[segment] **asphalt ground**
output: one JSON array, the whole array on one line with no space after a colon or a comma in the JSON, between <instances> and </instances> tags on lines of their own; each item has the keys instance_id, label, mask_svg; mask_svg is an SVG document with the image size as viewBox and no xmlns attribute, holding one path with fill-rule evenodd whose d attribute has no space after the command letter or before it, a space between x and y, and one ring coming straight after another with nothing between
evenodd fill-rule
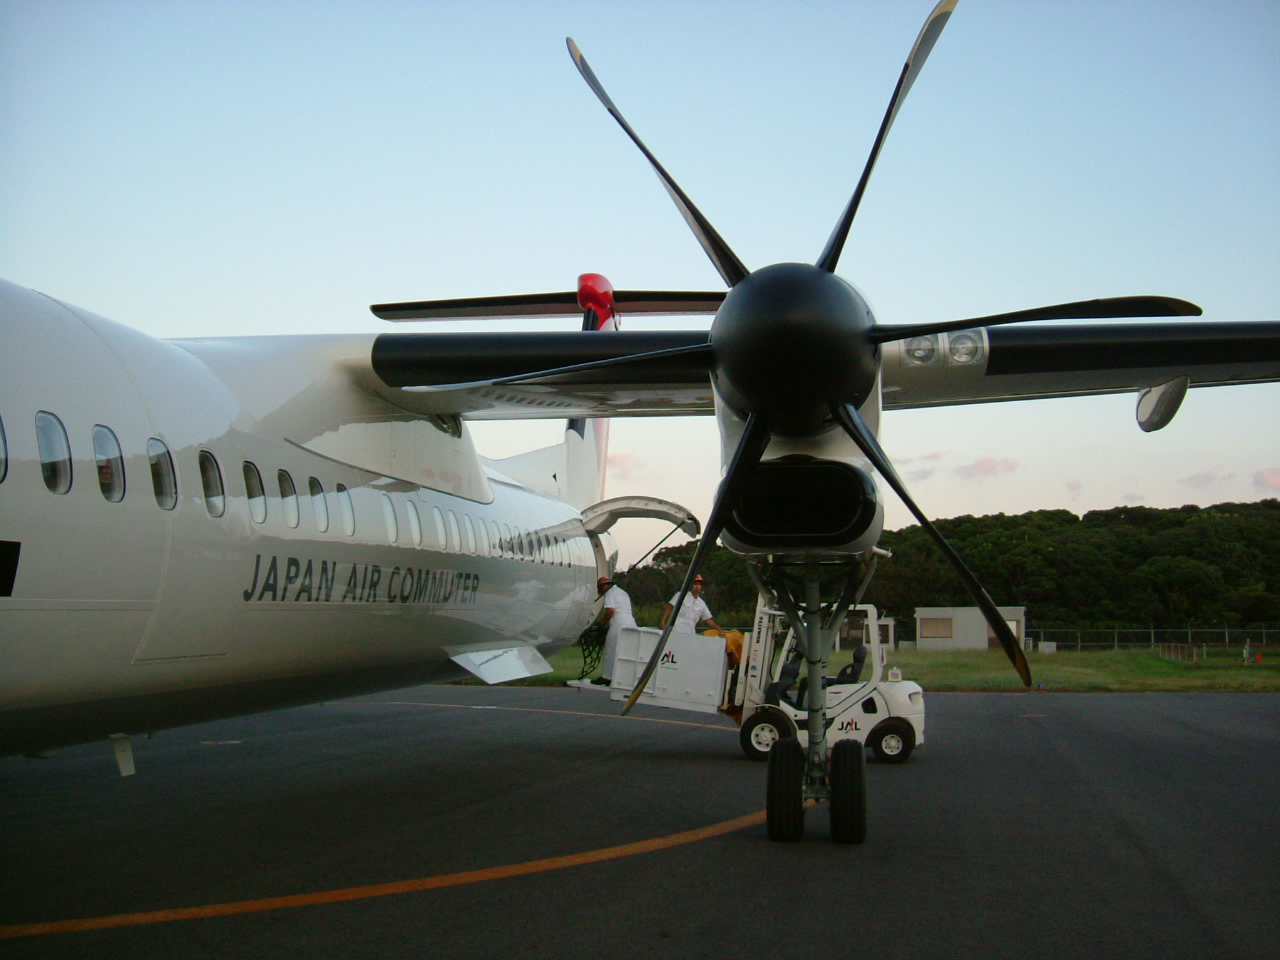
<instances>
[{"instance_id":1,"label":"asphalt ground","mask_svg":"<svg viewBox=\"0 0 1280 960\"><path fill-rule=\"evenodd\" d=\"M571 689L428 687L176 730L134 741L138 775L120 779L106 743L68 749L47 760L0 758L0 957L490 958L831 957L1280 957L1280 696L1269 694L935 694L927 697L928 741L904 766L868 765L870 833L861 847L830 844L825 807L810 809L804 843L770 844L762 820L766 766L742 758L735 729L725 718L642 708L626 719L605 696ZM68 931L66 922L105 917L122 926ZM687 832L720 825L708 838Z\"/></svg>"}]
</instances>

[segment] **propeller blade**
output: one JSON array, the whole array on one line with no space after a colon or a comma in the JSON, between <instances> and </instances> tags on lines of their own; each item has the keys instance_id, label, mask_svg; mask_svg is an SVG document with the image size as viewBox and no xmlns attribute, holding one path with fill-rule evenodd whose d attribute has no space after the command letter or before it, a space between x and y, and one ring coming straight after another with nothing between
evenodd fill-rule
<instances>
[{"instance_id":1,"label":"propeller blade","mask_svg":"<svg viewBox=\"0 0 1280 960\"><path fill-rule=\"evenodd\" d=\"M1028 664L1015 636L991 598L959 555L915 503L878 441L852 405L841 405L832 411L847 433L886 480L947 558L981 610L1023 682L1028 686L1032 683Z\"/></svg>"},{"instance_id":2,"label":"propeller blade","mask_svg":"<svg viewBox=\"0 0 1280 960\"><path fill-rule=\"evenodd\" d=\"M1198 305L1181 299L1152 296L1138 296L1094 299L962 320L917 325L877 326L871 333L872 342L881 343L946 332L1028 321L1081 319L1104 319L1142 317L1201 316L1203 311Z\"/></svg>"},{"instance_id":3,"label":"propeller blade","mask_svg":"<svg viewBox=\"0 0 1280 960\"><path fill-rule=\"evenodd\" d=\"M675 608L679 609L687 596L702 563L713 547L751 472L762 456L769 442L770 434L762 419L753 413L749 418L725 476L720 485L716 498L682 585ZM655 671L675 624L674 610L642 674L622 710L623 715L629 712L641 695Z\"/></svg>"},{"instance_id":4,"label":"propeller blade","mask_svg":"<svg viewBox=\"0 0 1280 960\"><path fill-rule=\"evenodd\" d=\"M815 265L828 272L834 272L850 229L883 143L902 103L918 75L956 5L959 0L941 0L927 18L904 65L860 179L853 195Z\"/></svg>"},{"instance_id":5,"label":"propeller blade","mask_svg":"<svg viewBox=\"0 0 1280 960\"><path fill-rule=\"evenodd\" d=\"M581 75L604 106L649 161L700 244L728 286L733 287L750 273L715 229L688 197L633 130L604 89L576 44L571 38L566 38L568 49Z\"/></svg>"}]
</instances>

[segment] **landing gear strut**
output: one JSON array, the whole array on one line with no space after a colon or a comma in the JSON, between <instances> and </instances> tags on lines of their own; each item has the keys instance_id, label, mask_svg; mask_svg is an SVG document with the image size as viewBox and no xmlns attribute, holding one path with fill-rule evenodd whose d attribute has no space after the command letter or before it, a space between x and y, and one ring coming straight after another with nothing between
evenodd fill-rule
<instances>
[{"instance_id":1,"label":"landing gear strut","mask_svg":"<svg viewBox=\"0 0 1280 960\"><path fill-rule=\"evenodd\" d=\"M757 571L756 585L766 584L787 616L798 640L803 637L802 650L808 670L804 694L807 711L807 751L796 738L787 737L774 742L768 756L767 823L769 839L785 842L803 839L806 802L826 802L829 808L832 840L837 843L862 843L867 832L864 747L859 741L841 741L828 751L825 672L845 614L861 597L874 572L874 557L859 584L857 567L853 562L842 564L847 580L838 600L825 606L821 603L821 568L816 561L803 564L803 600L798 601L780 570Z\"/></svg>"}]
</instances>

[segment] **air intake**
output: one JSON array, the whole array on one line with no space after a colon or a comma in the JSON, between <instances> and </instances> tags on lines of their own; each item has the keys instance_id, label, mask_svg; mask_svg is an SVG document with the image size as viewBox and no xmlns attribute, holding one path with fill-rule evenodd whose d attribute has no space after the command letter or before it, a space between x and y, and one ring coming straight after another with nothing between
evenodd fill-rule
<instances>
[{"instance_id":1,"label":"air intake","mask_svg":"<svg viewBox=\"0 0 1280 960\"><path fill-rule=\"evenodd\" d=\"M756 467L726 525L729 535L744 545L760 549L797 549L840 546L856 539L870 526L876 516L877 496L874 484L866 473L851 464L796 455L762 462Z\"/></svg>"}]
</instances>

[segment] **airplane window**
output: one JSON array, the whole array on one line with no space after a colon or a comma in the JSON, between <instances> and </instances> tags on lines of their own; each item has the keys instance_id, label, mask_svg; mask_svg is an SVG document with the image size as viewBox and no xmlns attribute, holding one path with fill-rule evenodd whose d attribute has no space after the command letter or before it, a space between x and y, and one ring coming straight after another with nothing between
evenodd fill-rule
<instances>
[{"instance_id":1,"label":"airplane window","mask_svg":"<svg viewBox=\"0 0 1280 960\"><path fill-rule=\"evenodd\" d=\"M295 485L289 473L284 470L278 470L278 483L285 520L289 527L296 528L299 524L300 514Z\"/></svg>"},{"instance_id":2,"label":"airplane window","mask_svg":"<svg viewBox=\"0 0 1280 960\"><path fill-rule=\"evenodd\" d=\"M322 533L327 532L329 525L329 516L327 502L324 489L321 482L312 476L309 480L309 488L315 521L318 531Z\"/></svg>"},{"instance_id":3,"label":"airplane window","mask_svg":"<svg viewBox=\"0 0 1280 960\"><path fill-rule=\"evenodd\" d=\"M471 555L476 555L476 536L473 524L469 515L463 514L463 527L465 535L466 548L466 552Z\"/></svg>"},{"instance_id":4,"label":"airplane window","mask_svg":"<svg viewBox=\"0 0 1280 960\"><path fill-rule=\"evenodd\" d=\"M212 517L221 517L225 510L225 499L224 488L219 466L215 457L208 451L199 451L198 460L203 491L207 512Z\"/></svg>"},{"instance_id":5,"label":"airplane window","mask_svg":"<svg viewBox=\"0 0 1280 960\"><path fill-rule=\"evenodd\" d=\"M100 488L104 498L110 502L121 502L125 493L125 481L123 460L120 445L113 431L103 425L95 425L92 432L92 437Z\"/></svg>"},{"instance_id":6,"label":"airplane window","mask_svg":"<svg viewBox=\"0 0 1280 960\"><path fill-rule=\"evenodd\" d=\"M2 419L0 419L0 482L2 482L7 474L7 444Z\"/></svg>"},{"instance_id":7,"label":"airplane window","mask_svg":"<svg viewBox=\"0 0 1280 960\"><path fill-rule=\"evenodd\" d=\"M411 500L407 500L406 505L410 531L413 542L415 547L421 547L423 540L423 533L419 514L415 504Z\"/></svg>"},{"instance_id":8,"label":"airplane window","mask_svg":"<svg viewBox=\"0 0 1280 960\"><path fill-rule=\"evenodd\" d=\"M173 461L167 446L157 438L150 438L148 442L147 450L150 461L154 492L157 504L164 510L172 510L176 507L178 500L176 477Z\"/></svg>"},{"instance_id":9,"label":"airplane window","mask_svg":"<svg viewBox=\"0 0 1280 960\"><path fill-rule=\"evenodd\" d=\"M72 483L72 465L67 434L60 420L54 415L44 411L39 411L35 419L38 447L44 481L49 490L57 494L65 494L70 490Z\"/></svg>"},{"instance_id":10,"label":"airplane window","mask_svg":"<svg viewBox=\"0 0 1280 960\"><path fill-rule=\"evenodd\" d=\"M344 485L339 483L335 486L343 523L344 532L349 536L354 536L356 527L354 507L350 493Z\"/></svg>"},{"instance_id":11,"label":"airplane window","mask_svg":"<svg viewBox=\"0 0 1280 960\"><path fill-rule=\"evenodd\" d=\"M458 523L455 513L451 510L447 512L449 535L449 543L448 548L450 552L461 552L461 540Z\"/></svg>"},{"instance_id":12,"label":"airplane window","mask_svg":"<svg viewBox=\"0 0 1280 960\"><path fill-rule=\"evenodd\" d=\"M243 473L249 509L252 520L256 523L262 523L266 520L267 511L265 493L261 477L257 467L251 462L245 461L243 465Z\"/></svg>"},{"instance_id":13,"label":"airplane window","mask_svg":"<svg viewBox=\"0 0 1280 960\"><path fill-rule=\"evenodd\" d=\"M477 519L477 530L479 554L486 557L490 555L490 546L487 525L483 519Z\"/></svg>"},{"instance_id":14,"label":"airplane window","mask_svg":"<svg viewBox=\"0 0 1280 960\"><path fill-rule=\"evenodd\" d=\"M498 524L494 521L490 521L490 525L491 555L498 557L502 556L501 532Z\"/></svg>"},{"instance_id":15,"label":"airplane window","mask_svg":"<svg viewBox=\"0 0 1280 960\"><path fill-rule=\"evenodd\" d=\"M398 541L398 525L393 502L388 495L384 493L381 495L382 507L388 540L393 544Z\"/></svg>"},{"instance_id":16,"label":"airplane window","mask_svg":"<svg viewBox=\"0 0 1280 960\"><path fill-rule=\"evenodd\" d=\"M510 559L515 557L515 549L513 541L511 528L507 524L503 524L502 527L503 534L502 539L502 554Z\"/></svg>"},{"instance_id":17,"label":"airplane window","mask_svg":"<svg viewBox=\"0 0 1280 960\"><path fill-rule=\"evenodd\" d=\"M446 550L447 548L444 518L442 513L439 507L433 507L433 513L436 531L436 541L440 550Z\"/></svg>"}]
</instances>

